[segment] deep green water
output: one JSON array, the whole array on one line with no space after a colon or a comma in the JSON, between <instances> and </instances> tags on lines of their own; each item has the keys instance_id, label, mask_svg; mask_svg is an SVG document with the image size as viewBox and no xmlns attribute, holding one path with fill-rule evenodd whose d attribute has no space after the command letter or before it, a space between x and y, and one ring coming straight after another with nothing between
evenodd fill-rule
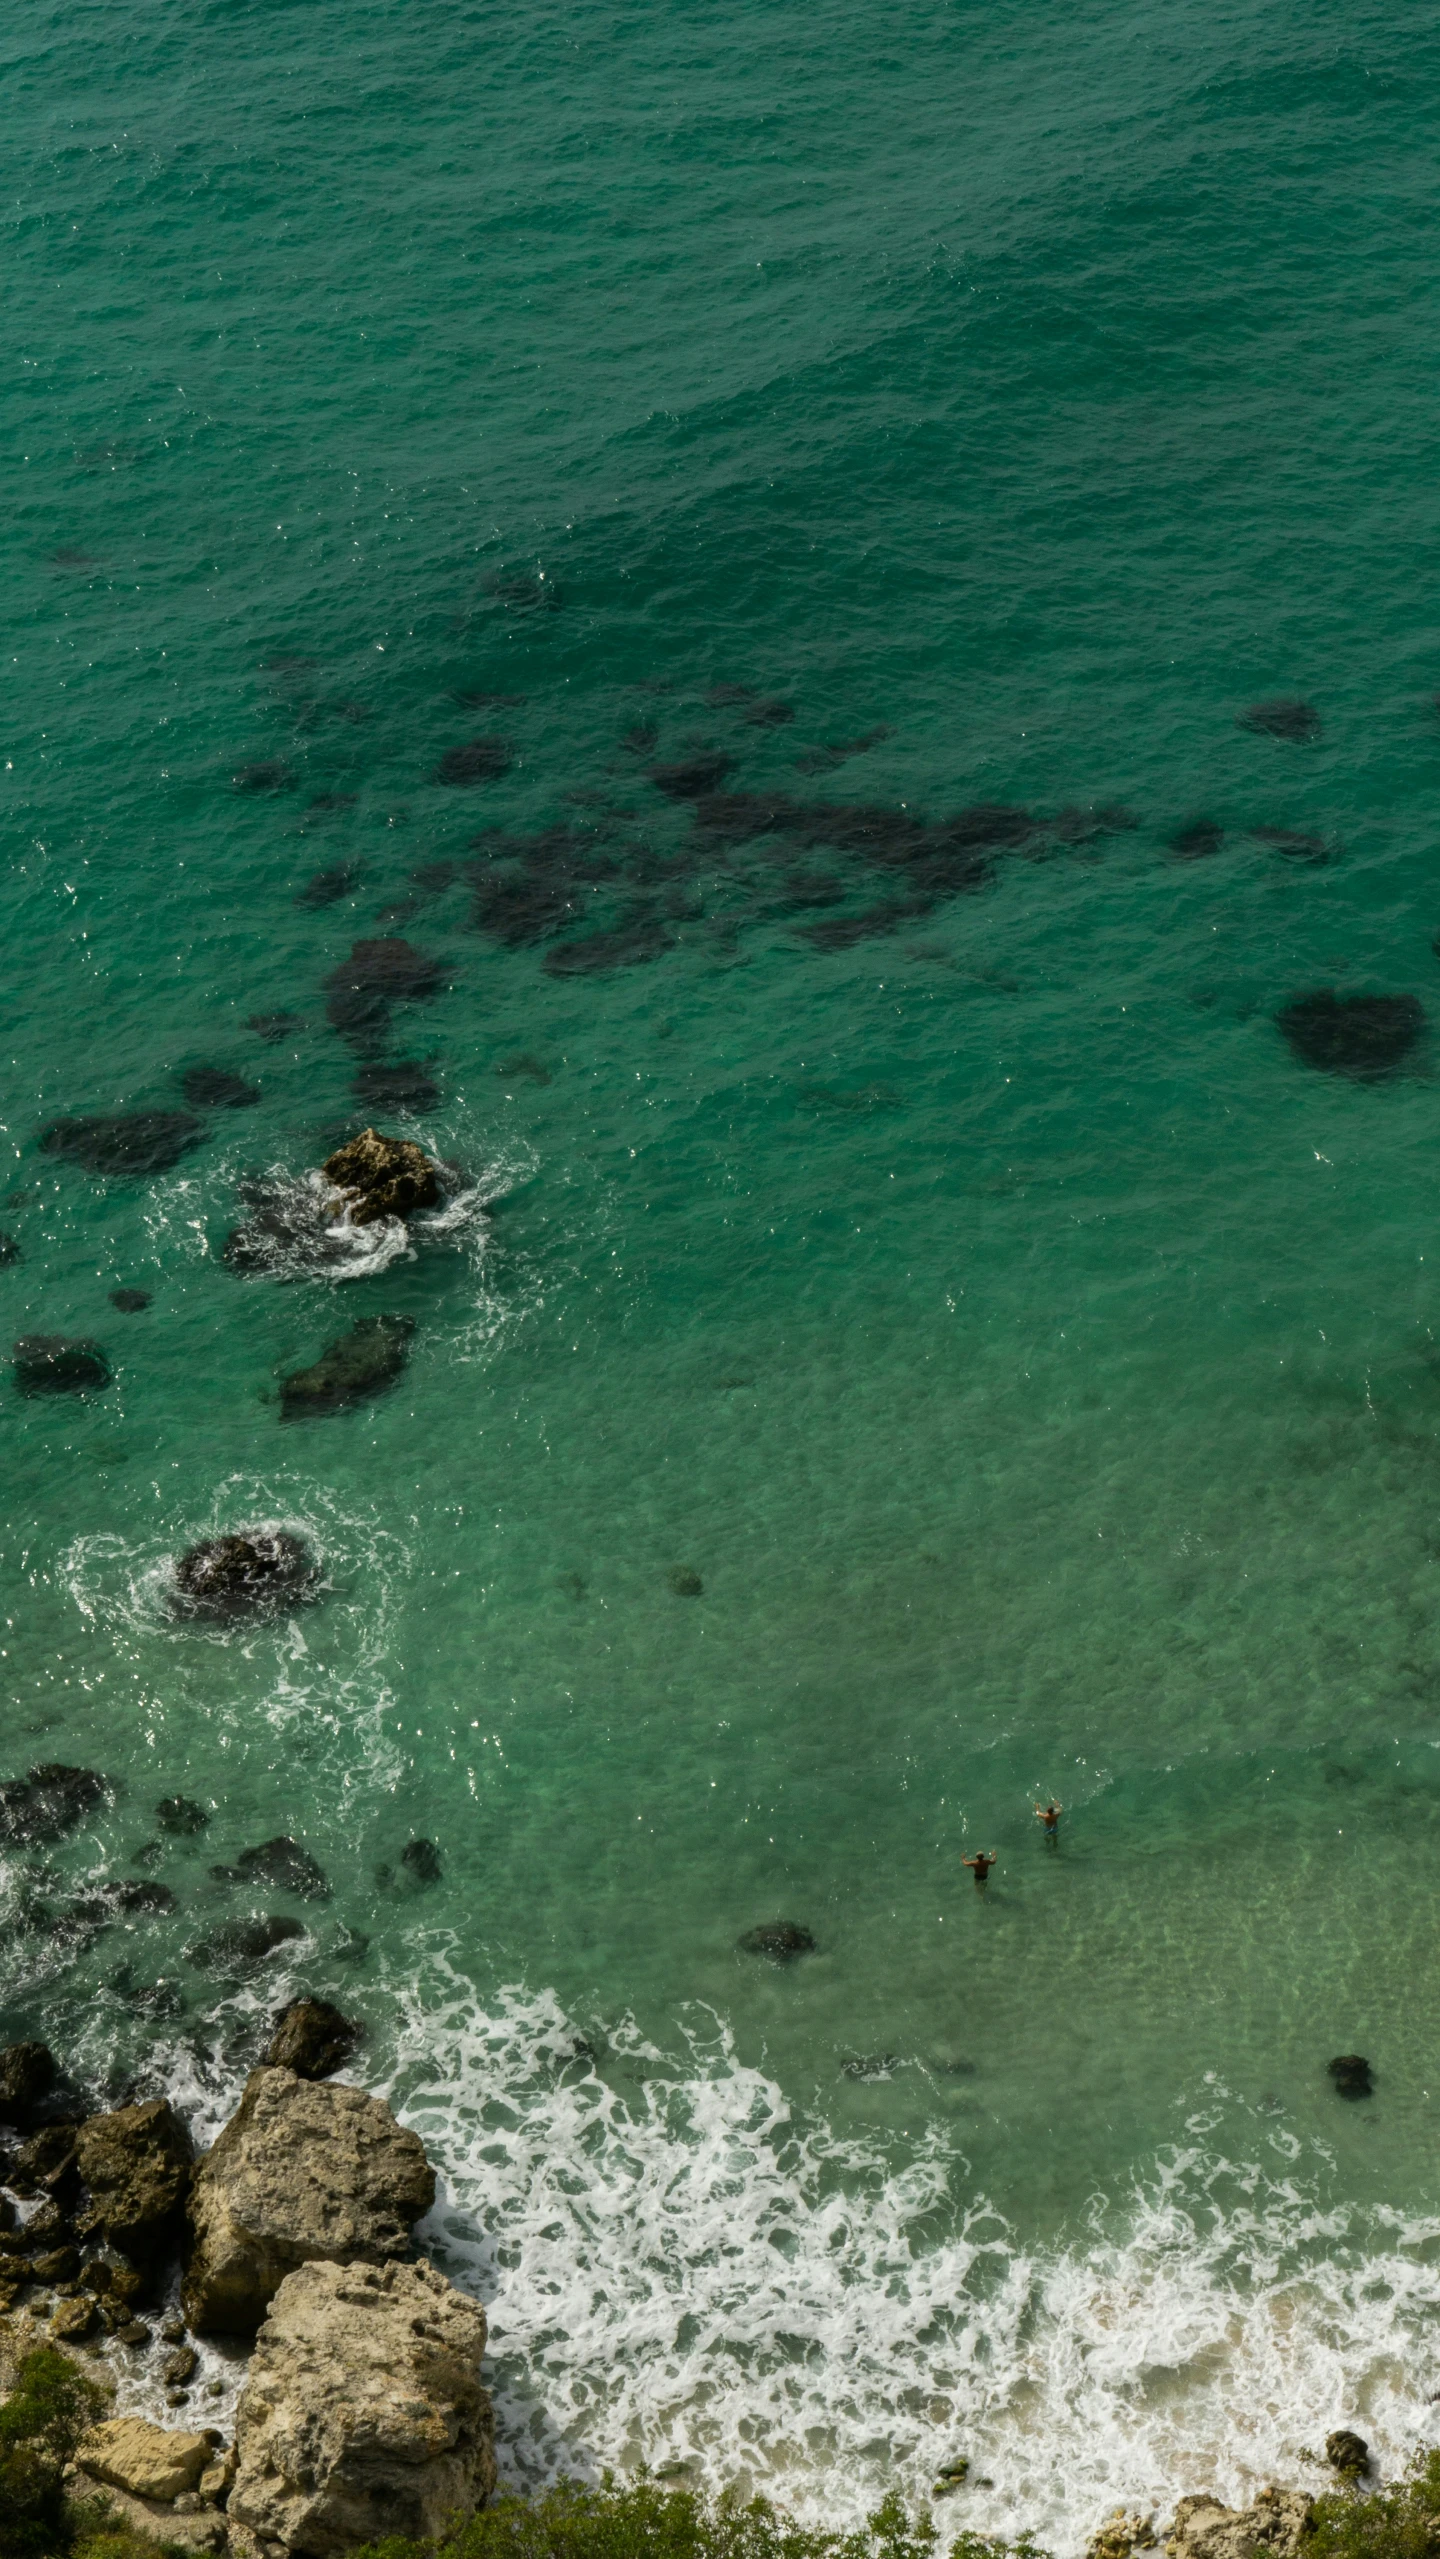
<instances>
[{"instance_id":1,"label":"deep green water","mask_svg":"<svg viewBox=\"0 0 1440 2559\"><path fill-rule=\"evenodd\" d=\"M97 2088L169 2084L218 2121L287 1987L319 1988L366 2018L368 2062L446 2168L436 2242L492 2308L506 2472L681 2458L834 2515L966 2448L987 2477L962 2520L1036 2526L1064 2551L1118 2500L1293 2476L1330 2425L1358 2421L1393 2464L1435 2425L1440 1982L1440 1315L1434 1046L1379 1083L1318 1073L1290 1052L1273 1015L1315 986L1439 999L1436 878L1435 24L1355 6L530 9L109 3L7 27L6 1135L4 1325L99 1339L116 1372L102 1396L4 1400L6 1776L53 1758L104 1770L114 1807L59 1848L13 1858L0 2025L48 2034ZM471 1177L468 1203L412 1254L343 1283L238 1277L219 1257L244 1173L305 1170L367 1117L419 1135ZM969 883L792 833L708 832L650 770L723 753L728 790L908 818L1003 802L1036 822ZM175 1626L165 1562L208 1528L295 1523L327 1566L319 1604L242 1638ZM404 934L450 975L374 1052L428 1065L438 1098L408 1117L356 1099L357 1050L326 1022L326 975L374 935ZM260 1086L168 1174L107 1181L37 1150L57 1114L179 1106L178 1077L204 1061ZM383 1401L306 1426L281 1421L275 1381L367 1312L416 1319L409 1369ZM77 1945L17 1919L130 1862L176 1790L212 1810L153 1870L181 1906ZM334 1884L323 1905L217 1885L209 1867L277 1831L300 1837ZM203 1932L253 1908L301 1918L307 1938L238 1986L187 1961ZM811 1927L818 1951L782 1972L736 1954L739 1932L781 1914ZM1317 742L1247 734L1236 713L1278 694L1318 707ZM439 759L477 734L508 744L498 779L446 788ZM1360 2049L1377 2094L1345 2107L1323 2065ZM444 1879L422 1888L398 1863L409 1838L438 1843ZM295 904L312 874L351 865L335 904ZM1051 1788L1067 1808L1053 1857L1030 1809ZM1170 841L1201 817L1225 833L1201 860ZM514 881L554 903L520 940ZM1000 1850L983 1902L958 1860Z\"/></svg>"}]
</instances>

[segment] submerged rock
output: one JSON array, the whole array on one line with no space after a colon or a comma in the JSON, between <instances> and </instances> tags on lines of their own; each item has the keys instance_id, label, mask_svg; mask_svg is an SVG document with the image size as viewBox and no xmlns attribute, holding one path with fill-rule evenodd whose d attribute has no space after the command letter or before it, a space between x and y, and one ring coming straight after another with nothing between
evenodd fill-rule
<instances>
[{"instance_id":1,"label":"submerged rock","mask_svg":"<svg viewBox=\"0 0 1440 2559\"><path fill-rule=\"evenodd\" d=\"M256 1920L226 1923L216 1927L189 1949L186 1960L197 1970L210 1971L232 1978L241 1978L255 1970L283 1945L301 1938L305 1932L298 1921L277 1914Z\"/></svg>"},{"instance_id":2,"label":"submerged rock","mask_svg":"<svg viewBox=\"0 0 1440 2559\"><path fill-rule=\"evenodd\" d=\"M212 1866L211 1875L219 1881L256 1884L291 1891L303 1898L315 1900L330 1899L332 1888L321 1866L290 1836L281 1835L242 1851L234 1867Z\"/></svg>"},{"instance_id":3,"label":"submerged rock","mask_svg":"<svg viewBox=\"0 0 1440 2559\"><path fill-rule=\"evenodd\" d=\"M409 1841L402 1853L401 1862L403 1868L421 1885L432 1885L442 1880L443 1872L441 1853L434 1842L425 1837Z\"/></svg>"},{"instance_id":4,"label":"submerged rock","mask_svg":"<svg viewBox=\"0 0 1440 2559\"><path fill-rule=\"evenodd\" d=\"M488 736L475 738L446 750L442 755L434 777L440 784L460 787L471 786L503 776L510 768L513 758L509 744L501 737Z\"/></svg>"},{"instance_id":5,"label":"submerged rock","mask_svg":"<svg viewBox=\"0 0 1440 2559\"><path fill-rule=\"evenodd\" d=\"M170 1169L207 1136L204 1124L186 1112L138 1112L63 1119L52 1123L40 1134L40 1151L81 1164L87 1171L119 1177L147 1177Z\"/></svg>"},{"instance_id":6,"label":"submerged rock","mask_svg":"<svg viewBox=\"0 0 1440 2559\"><path fill-rule=\"evenodd\" d=\"M1254 704L1237 715L1236 725L1245 731L1297 743L1317 742L1323 734L1322 718L1312 704L1297 699L1273 699Z\"/></svg>"},{"instance_id":7,"label":"submerged rock","mask_svg":"<svg viewBox=\"0 0 1440 2559\"><path fill-rule=\"evenodd\" d=\"M289 1374L281 1382L282 1411L287 1418L334 1411L374 1395L395 1382L406 1365L410 1337L415 1328L413 1317L385 1315L358 1319L347 1333L330 1344L312 1366Z\"/></svg>"},{"instance_id":8,"label":"submerged rock","mask_svg":"<svg viewBox=\"0 0 1440 2559\"><path fill-rule=\"evenodd\" d=\"M1395 1073L1425 1030L1426 1016L1420 1001L1412 995L1338 995L1333 988L1325 988L1291 999L1276 1015L1276 1022L1296 1057L1319 1069L1370 1082Z\"/></svg>"},{"instance_id":9,"label":"submerged rock","mask_svg":"<svg viewBox=\"0 0 1440 2559\"><path fill-rule=\"evenodd\" d=\"M445 967L398 936L356 941L347 960L331 972L326 981L327 1019L341 1036L363 1047L382 1039L389 1025L391 1007L395 1002L424 1000L436 994L447 978Z\"/></svg>"},{"instance_id":10,"label":"submerged rock","mask_svg":"<svg viewBox=\"0 0 1440 2559\"><path fill-rule=\"evenodd\" d=\"M648 777L654 786L670 799L678 801L700 801L717 792L733 764L733 757L721 751L699 753L686 760L652 767Z\"/></svg>"},{"instance_id":11,"label":"submerged rock","mask_svg":"<svg viewBox=\"0 0 1440 2559\"><path fill-rule=\"evenodd\" d=\"M163 1799L155 1808L155 1817L162 1830L174 1837L193 1836L208 1826L210 1815L200 1804L181 1795Z\"/></svg>"},{"instance_id":12,"label":"submerged rock","mask_svg":"<svg viewBox=\"0 0 1440 2559\"><path fill-rule=\"evenodd\" d=\"M54 1393L80 1393L101 1391L111 1383L112 1371L101 1347L89 1339L72 1339L59 1335L26 1336L14 1343L12 1358L16 1387L27 1396Z\"/></svg>"},{"instance_id":13,"label":"submerged rock","mask_svg":"<svg viewBox=\"0 0 1440 2559\"><path fill-rule=\"evenodd\" d=\"M670 1569L667 1576L669 1587L675 1595L685 1597L697 1597L702 1595L704 1587L702 1576L692 1568L677 1566Z\"/></svg>"},{"instance_id":14,"label":"submerged rock","mask_svg":"<svg viewBox=\"0 0 1440 2559\"><path fill-rule=\"evenodd\" d=\"M200 1540L176 1561L172 1605L177 1613L227 1619L297 1605L314 1592L319 1570L303 1540L285 1530L258 1528Z\"/></svg>"},{"instance_id":15,"label":"submerged rock","mask_svg":"<svg viewBox=\"0 0 1440 2559\"><path fill-rule=\"evenodd\" d=\"M434 2202L435 2179L417 2135L401 2128L383 2103L348 2085L310 2082L285 2069L262 2067L251 2074L238 2109L195 2174L190 2203L191 2250L181 2296L185 2317L195 2330L243 2334L254 2330L284 2277L311 2260L378 2264L407 2253L412 2227Z\"/></svg>"},{"instance_id":16,"label":"submerged rock","mask_svg":"<svg viewBox=\"0 0 1440 2559\"><path fill-rule=\"evenodd\" d=\"M147 1310L151 1303L150 1293L142 1289L131 1287L120 1287L110 1292L110 1303L119 1311L129 1314Z\"/></svg>"},{"instance_id":17,"label":"submerged rock","mask_svg":"<svg viewBox=\"0 0 1440 2559\"><path fill-rule=\"evenodd\" d=\"M294 902L304 909L322 909L340 901L352 894L360 884L362 875L358 866L352 862L315 872L297 894ZM321 803L311 802L312 807Z\"/></svg>"},{"instance_id":18,"label":"submerged rock","mask_svg":"<svg viewBox=\"0 0 1440 2559\"><path fill-rule=\"evenodd\" d=\"M777 1962L787 1962L815 1949L816 1942L811 1932L804 1926L785 1920L758 1925L748 1931L737 1941L738 1951L761 1956Z\"/></svg>"},{"instance_id":19,"label":"submerged rock","mask_svg":"<svg viewBox=\"0 0 1440 2559\"><path fill-rule=\"evenodd\" d=\"M1181 859L1192 860L1208 858L1219 852L1224 842L1224 829L1214 820L1199 818L1187 822L1169 838L1170 847Z\"/></svg>"},{"instance_id":20,"label":"submerged rock","mask_svg":"<svg viewBox=\"0 0 1440 2559\"><path fill-rule=\"evenodd\" d=\"M279 2013L264 2058L264 2066L287 2069L306 2081L324 2080L350 2060L362 2037L363 2029L328 2002L304 1996L292 2001Z\"/></svg>"},{"instance_id":21,"label":"submerged rock","mask_svg":"<svg viewBox=\"0 0 1440 2559\"><path fill-rule=\"evenodd\" d=\"M47 1844L66 1835L112 1797L109 1783L95 1771L51 1762L31 1769L24 1778L0 1782L0 1846Z\"/></svg>"},{"instance_id":22,"label":"submerged rock","mask_svg":"<svg viewBox=\"0 0 1440 2559\"><path fill-rule=\"evenodd\" d=\"M248 795L267 795L288 791L296 788L296 777L281 760L265 760L250 763L239 768L233 775L233 786L237 792Z\"/></svg>"},{"instance_id":23,"label":"submerged rock","mask_svg":"<svg viewBox=\"0 0 1440 2559\"><path fill-rule=\"evenodd\" d=\"M262 1098L260 1088L231 1070L213 1065L200 1064L185 1070L181 1078L181 1087L187 1102L196 1108L246 1108L256 1106Z\"/></svg>"},{"instance_id":24,"label":"submerged rock","mask_svg":"<svg viewBox=\"0 0 1440 2559\"><path fill-rule=\"evenodd\" d=\"M325 1160L323 1175L342 1195L352 1223L363 1224L394 1216L402 1218L440 1204L440 1167L413 1141L388 1137L369 1126Z\"/></svg>"},{"instance_id":25,"label":"submerged rock","mask_svg":"<svg viewBox=\"0 0 1440 2559\"><path fill-rule=\"evenodd\" d=\"M0 1232L0 1268L12 1267L23 1259L22 1251L17 1239L8 1233Z\"/></svg>"},{"instance_id":26,"label":"submerged rock","mask_svg":"<svg viewBox=\"0 0 1440 2559\"><path fill-rule=\"evenodd\" d=\"M1357 2054L1347 2054L1332 2059L1327 2066L1327 2072L1335 2085L1337 2094L1346 2099L1355 2100L1370 2096L1374 2092L1371 2067L1367 2059Z\"/></svg>"},{"instance_id":27,"label":"submerged rock","mask_svg":"<svg viewBox=\"0 0 1440 2559\"><path fill-rule=\"evenodd\" d=\"M193 2152L188 2131L167 2100L155 2099L87 2119L76 2135L76 2162L89 2198L77 2217L77 2227L142 2268L178 2237L182 2212L191 2179Z\"/></svg>"},{"instance_id":28,"label":"submerged rock","mask_svg":"<svg viewBox=\"0 0 1440 2559\"><path fill-rule=\"evenodd\" d=\"M237 2525L286 2552L329 2553L392 2535L426 2541L454 2528L486 2501L496 2485L492 2409L479 2375L487 2334L483 2309L426 2263L381 2268L309 2264L282 2283L258 2338L236 2415L237 2468L226 2511Z\"/></svg>"},{"instance_id":29,"label":"submerged rock","mask_svg":"<svg viewBox=\"0 0 1440 2559\"><path fill-rule=\"evenodd\" d=\"M50 2092L57 2078L57 2064L48 2046L38 2041L20 2041L0 2050L0 2121L20 2126L28 2124L35 2109Z\"/></svg>"},{"instance_id":30,"label":"submerged rock","mask_svg":"<svg viewBox=\"0 0 1440 2559\"><path fill-rule=\"evenodd\" d=\"M296 1014L282 1011L269 1014L255 1014L247 1017L245 1027L268 1044L278 1044L308 1028L305 1020Z\"/></svg>"},{"instance_id":31,"label":"submerged rock","mask_svg":"<svg viewBox=\"0 0 1440 2559\"><path fill-rule=\"evenodd\" d=\"M434 1108L441 1098L441 1089L428 1067L418 1061L396 1060L391 1062L360 1066L351 1080L351 1089L356 1101L371 1110L424 1112Z\"/></svg>"},{"instance_id":32,"label":"submerged rock","mask_svg":"<svg viewBox=\"0 0 1440 2559\"><path fill-rule=\"evenodd\" d=\"M1312 833L1272 826L1261 826L1251 830L1253 839L1288 859L1303 861L1316 866L1325 864L1328 859L1328 850L1324 837Z\"/></svg>"}]
</instances>

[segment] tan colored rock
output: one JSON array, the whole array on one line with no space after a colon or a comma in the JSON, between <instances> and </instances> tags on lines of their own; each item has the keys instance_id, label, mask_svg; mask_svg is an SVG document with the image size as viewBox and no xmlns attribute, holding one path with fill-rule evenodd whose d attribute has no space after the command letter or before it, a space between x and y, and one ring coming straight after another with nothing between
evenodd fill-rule
<instances>
[{"instance_id":1,"label":"tan colored rock","mask_svg":"<svg viewBox=\"0 0 1440 2559\"><path fill-rule=\"evenodd\" d=\"M297 2268L312 2261L382 2263L407 2251L413 2225L434 2201L435 2178L417 2135L399 2127L386 2105L348 2084L305 2082L286 2069L262 2068L250 2075L239 2108L195 2173L190 2202L191 2252L181 2297L192 2330L245 2334L256 2329L280 2283Z\"/></svg>"},{"instance_id":2,"label":"tan colored rock","mask_svg":"<svg viewBox=\"0 0 1440 2559\"><path fill-rule=\"evenodd\" d=\"M79 2226L142 2266L179 2233L181 2210L190 2180L193 2152L187 2129L166 2100L158 2099L87 2119L76 2136L76 2164L90 2198L78 2218Z\"/></svg>"},{"instance_id":3,"label":"tan colored rock","mask_svg":"<svg viewBox=\"0 0 1440 2559\"><path fill-rule=\"evenodd\" d=\"M1253 2504L1245 2510L1230 2509L1211 2496L1191 2495L1180 2500L1165 2544L1171 2559L1254 2559L1257 2552L1271 2555L1271 2559L1296 2559L1314 2519L1312 2501L1304 2492L1270 2487L1260 2491Z\"/></svg>"},{"instance_id":4,"label":"tan colored rock","mask_svg":"<svg viewBox=\"0 0 1440 2559\"><path fill-rule=\"evenodd\" d=\"M426 2539L482 2504L495 2485L492 2410L479 2375L487 2328L481 2307L425 2263L343 2267L313 2262L284 2280L258 2336L236 2419L238 2466L227 2509L231 2520L290 2552L322 2559L385 2534Z\"/></svg>"},{"instance_id":5,"label":"tan colored rock","mask_svg":"<svg viewBox=\"0 0 1440 2559\"><path fill-rule=\"evenodd\" d=\"M76 2453L77 2465L100 2483L153 2502L169 2504L178 2496L196 2488L203 2472L214 2462L217 2438L209 2433L164 2429L137 2417L122 2417L104 2421L84 2437Z\"/></svg>"},{"instance_id":6,"label":"tan colored rock","mask_svg":"<svg viewBox=\"0 0 1440 2559\"><path fill-rule=\"evenodd\" d=\"M352 1224L371 1223L390 1216L407 1217L417 1210L435 1206L441 1198L437 1166L414 1141L391 1139L368 1127L334 1153L323 1166L324 1177L343 1195L335 1204L335 1212L348 1207Z\"/></svg>"}]
</instances>

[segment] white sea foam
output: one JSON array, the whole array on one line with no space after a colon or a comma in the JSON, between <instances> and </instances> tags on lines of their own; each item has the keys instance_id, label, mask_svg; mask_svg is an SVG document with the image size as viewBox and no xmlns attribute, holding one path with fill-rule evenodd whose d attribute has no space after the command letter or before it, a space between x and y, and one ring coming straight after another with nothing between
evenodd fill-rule
<instances>
[{"instance_id":1,"label":"white sea foam","mask_svg":"<svg viewBox=\"0 0 1440 2559\"><path fill-rule=\"evenodd\" d=\"M490 2306L503 2472L518 2484L639 2462L765 2491L810 2518L850 2520L892 2485L923 2501L940 2464L964 2451L979 2479L941 2519L990 2531L1031 2530L1058 2553L1075 2551L1115 2505L1162 2507L1201 2485L1241 2499L1272 2478L1321 2483L1313 2455L1333 2425L1358 2422L1390 2469L1430 2434L1436 2373L1440 2222L1315 2205L1301 2160L1231 2166L1197 2137L1164 2160L1119 2215L1095 2205L1093 2229L1052 2252L1030 2251L969 2189L964 2160L939 2130L900 2165L881 2145L797 2121L772 2080L740 2062L720 2021L693 2015L668 2059L627 2026L611 2029L597 2070L555 1998L512 1989L483 2006L441 1949L414 1987L396 1986L404 2019L391 2096L443 2166L443 2193L424 2235L443 2264Z\"/></svg>"}]
</instances>

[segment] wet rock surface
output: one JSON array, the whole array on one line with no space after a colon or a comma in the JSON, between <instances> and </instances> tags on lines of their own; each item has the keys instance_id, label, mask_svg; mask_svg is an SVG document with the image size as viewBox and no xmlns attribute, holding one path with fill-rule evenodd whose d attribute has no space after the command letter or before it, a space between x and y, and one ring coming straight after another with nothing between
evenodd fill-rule
<instances>
[{"instance_id":1,"label":"wet rock surface","mask_svg":"<svg viewBox=\"0 0 1440 2559\"><path fill-rule=\"evenodd\" d=\"M441 1197L440 1167L414 1141L389 1137L368 1127L335 1152L324 1162L324 1178L341 1194L353 1223L362 1224L389 1217L406 1217L439 1204Z\"/></svg>"},{"instance_id":2,"label":"wet rock surface","mask_svg":"<svg viewBox=\"0 0 1440 2559\"><path fill-rule=\"evenodd\" d=\"M188 1951L186 1959L194 1969L233 1979L244 1979L272 1957L282 1946L300 1939L305 1933L299 1922L284 1915L270 1915L259 1919L224 1923L204 1934Z\"/></svg>"},{"instance_id":3,"label":"wet rock surface","mask_svg":"<svg viewBox=\"0 0 1440 2559\"><path fill-rule=\"evenodd\" d=\"M273 1609L294 1606L313 1593L319 1571L304 1541L286 1530L259 1528L201 1540L176 1561L172 1605L178 1614L224 1619L247 1616Z\"/></svg>"},{"instance_id":4,"label":"wet rock surface","mask_svg":"<svg viewBox=\"0 0 1440 2559\"><path fill-rule=\"evenodd\" d=\"M55 1335L35 1335L21 1338L14 1343L12 1358L15 1383L20 1392L27 1395L99 1392L111 1384L111 1367L101 1347L92 1340Z\"/></svg>"},{"instance_id":5,"label":"wet rock surface","mask_svg":"<svg viewBox=\"0 0 1440 2559\"><path fill-rule=\"evenodd\" d=\"M282 1412L290 1419L336 1411L382 1392L399 1378L406 1364L415 1320L406 1316L388 1315L358 1319L348 1332L330 1344L311 1366L291 1373L281 1380Z\"/></svg>"},{"instance_id":6,"label":"wet rock surface","mask_svg":"<svg viewBox=\"0 0 1440 2559\"><path fill-rule=\"evenodd\" d=\"M50 1124L39 1136L41 1152L77 1163L89 1171L114 1177L147 1178L171 1169L207 1136L204 1124L188 1112L138 1112L61 1119Z\"/></svg>"},{"instance_id":7,"label":"wet rock surface","mask_svg":"<svg viewBox=\"0 0 1440 2559\"><path fill-rule=\"evenodd\" d=\"M350 2060L362 2039L363 2028L325 2000L303 1997L290 2002L278 2015L264 2058L264 2066L287 2069L308 2082L326 2079Z\"/></svg>"},{"instance_id":8,"label":"wet rock surface","mask_svg":"<svg viewBox=\"0 0 1440 2559\"><path fill-rule=\"evenodd\" d=\"M47 1763L31 1768L23 1778L0 1782L0 1845L30 1845L51 1843L67 1835L111 1799L112 1790L107 1780L94 1771L61 1763Z\"/></svg>"},{"instance_id":9,"label":"wet rock surface","mask_svg":"<svg viewBox=\"0 0 1440 2559\"><path fill-rule=\"evenodd\" d=\"M428 2265L348 2266L309 2264L280 2285L259 2335L236 2415L237 2468L227 2511L233 2520L289 2552L328 2553L387 2534L426 2538L477 2509L494 2489L493 2415L479 2372L486 2341L485 2313Z\"/></svg>"},{"instance_id":10,"label":"wet rock surface","mask_svg":"<svg viewBox=\"0 0 1440 2559\"><path fill-rule=\"evenodd\" d=\"M186 2319L195 2331L246 2333L255 2328L284 2276L312 2260L379 2263L406 2253L413 2225L434 2201L435 2179L418 2137L398 2125L387 2107L354 2087L303 2080L287 2070L262 2066L248 2080L239 2108L195 2174L190 2200L191 2247L182 2296Z\"/></svg>"},{"instance_id":11,"label":"wet rock surface","mask_svg":"<svg viewBox=\"0 0 1440 2559\"><path fill-rule=\"evenodd\" d=\"M29 2122L36 2108L54 2087L57 2076L57 2064L49 2047L41 2041L20 2041L0 2049L0 2122L22 2126Z\"/></svg>"},{"instance_id":12,"label":"wet rock surface","mask_svg":"<svg viewBox=\"0 0 1440 2559\"><path fill-rule=\"evenodd\" d=\"M217 1865L210 1870L213 1878L223 1882L255 1884L290 1891L309 1900L329 1900L332 1888L326 1874L309 1852L288 1835L282 1835L243 1850L233 1866Z\"/></svg>"},{"instance_id":13,"label":"wet rock surface","mask_svg":"<svg viewBox=\"0 0 1440 2559\"><path fill-rule=\"evenodd\" d=\"M178 2237L192 2171L193 2153L188 2130L166 2099L155 2099L88 2119L76 2133L75 2162L88 2198L77 2218L77 2228L142 2268Z\"/></svg>"}]
</instances>

